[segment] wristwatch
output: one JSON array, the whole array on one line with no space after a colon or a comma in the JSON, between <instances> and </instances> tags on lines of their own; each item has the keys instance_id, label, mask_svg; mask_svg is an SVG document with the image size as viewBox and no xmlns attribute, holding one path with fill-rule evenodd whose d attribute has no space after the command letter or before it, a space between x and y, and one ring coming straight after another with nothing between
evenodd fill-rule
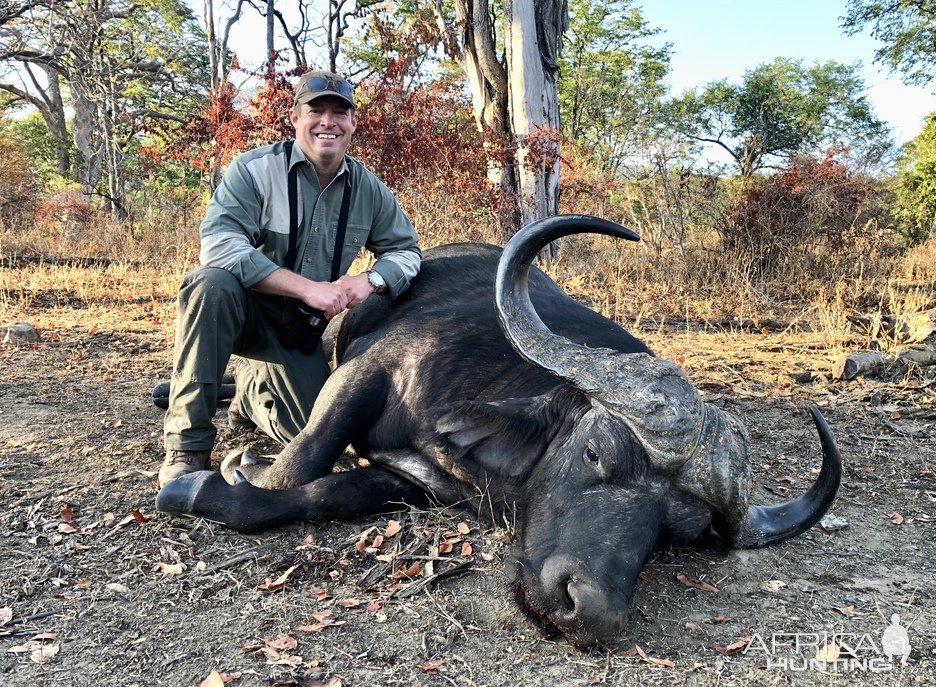
<instances>
[{"instance_id":1,"label":"wristwatch","mask_svg":"<svg viewBox=\"0 0 936 687\"><path fill-rule=\"evenodd\" d=\"M366 271L368 281L372 288L374 293L383 293L386 289L386 283L383 277L377 272L373 270Z\"/></svg>"}]
</instances>

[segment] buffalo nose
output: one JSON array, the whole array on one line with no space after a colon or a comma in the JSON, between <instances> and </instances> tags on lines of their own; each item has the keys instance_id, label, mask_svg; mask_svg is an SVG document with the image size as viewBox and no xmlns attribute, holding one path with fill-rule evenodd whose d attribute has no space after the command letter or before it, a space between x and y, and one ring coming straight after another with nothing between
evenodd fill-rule
<instances>
[{"instance_id":1,"label":"buffalo nose","mask_svg":"<svg viewBox=\"0 0 936 687\"><path fill-rule=\"evenodd\" d=\"M601 586L582 565L569 556L553 555L545 561L541 570L540 580L544 593L549 597L547 607L555 609L548 617L560 627L582 629L592 636L603 638L618 634L627 623L627 599L619 598L615 590Z\"/></svg>"}]
</instances>

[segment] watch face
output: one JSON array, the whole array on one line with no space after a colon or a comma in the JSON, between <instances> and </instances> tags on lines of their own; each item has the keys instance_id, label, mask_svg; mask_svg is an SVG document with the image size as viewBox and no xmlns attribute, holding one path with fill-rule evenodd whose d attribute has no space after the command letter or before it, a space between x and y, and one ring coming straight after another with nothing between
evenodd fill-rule
<instances>
[{"instance_id":1,"label":"watch face","mask_svg":"<svg viewBox=\"0 0 936 687\"><path fill-rule=\"evenodd\" d=\"M379 273L372 271L368 271L368 280L371 285L376 291L380 291L385 285L385 281L384 280Z\"/></svg>"}]
</instances>

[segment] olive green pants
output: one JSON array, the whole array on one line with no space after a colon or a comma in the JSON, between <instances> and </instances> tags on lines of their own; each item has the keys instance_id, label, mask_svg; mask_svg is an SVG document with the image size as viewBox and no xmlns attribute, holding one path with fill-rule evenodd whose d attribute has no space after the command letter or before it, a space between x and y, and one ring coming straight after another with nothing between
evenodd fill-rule
<instances>
[{"instance_id":1,"label":"olive green pants","mask_svg":"<svg viewBox=\"0 0 936 687\"><path fill-rule=\"evenodd\" d=\"M224 269L201 267L186 276L179 291L172 377L168 409L164 424L164 445L169 450L211 450L218 432L212 422L217 409L219 387L231 355L238 354L248 365L239 366L236 380L239 411L255 423L260 430L284 445L294 438L306 422L315 400L330 372L320 343L312 355L284 349L278 341L278 326L289 314L289 306L285 298L264 294L245 288L234 275Z\"/></svg>"}]
</instances>

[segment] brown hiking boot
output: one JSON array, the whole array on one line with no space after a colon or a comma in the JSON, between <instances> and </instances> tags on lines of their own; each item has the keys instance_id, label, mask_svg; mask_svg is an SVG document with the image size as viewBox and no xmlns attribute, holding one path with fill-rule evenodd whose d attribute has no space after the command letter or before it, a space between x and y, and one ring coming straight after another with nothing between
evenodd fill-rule
<instances>
[{"instance_id":1,"label":"brown hiking boot","mask_svg":"<svg viewBox=\"0 0 936 687\"><path fill-rule=\"evenodd\" d=\"M158 475L158 484L160 488L169 482L187 473L210 469L211 451L173 450L167 450L166 456Z\"/></svg>"}]
</instances>

